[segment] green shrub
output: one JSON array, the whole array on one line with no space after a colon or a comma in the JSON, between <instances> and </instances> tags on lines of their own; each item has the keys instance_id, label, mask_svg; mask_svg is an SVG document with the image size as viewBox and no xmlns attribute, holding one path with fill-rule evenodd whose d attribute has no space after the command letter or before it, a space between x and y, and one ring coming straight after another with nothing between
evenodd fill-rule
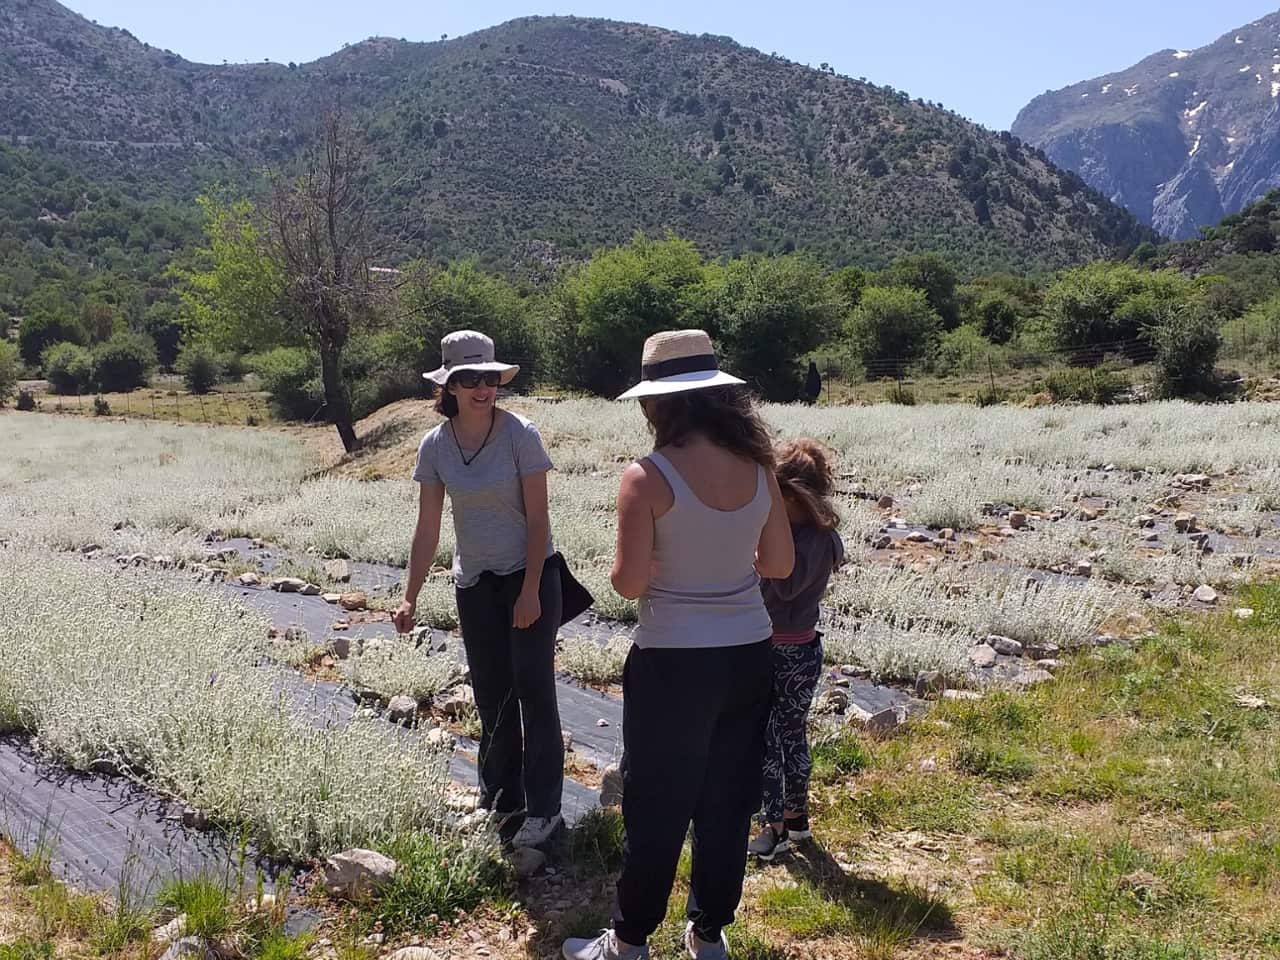
<instances>
[{"instance_id":1,"label":"green shrub","mask_svg":"<svg viewBox=\"0 0 1280 960\"><path fill-rule=\"evenodd\" d=\"M1100 366L1093 368L1069 368L1054 372L1045 379L1044 387L1050 394L1054 402L1074 401L1084 403L1104 405L1114 403L1130 386L1128 379L1120 372L1110 367Z\"/></svg>"},{"instance_id":2,"label":"green shrub","mask_svg":"<svg viewBox=\"0 0 1280 960\"><path fill-rule=\"evenodd\" d=\"M217 354L216 358L222 371L223 379L228 382L239 382L250 370L250 366L245 356L234 351L227 351Z\"/></svg>"},{"instance_id":3,"label":"green shrub","mask_svg":"<svg viewBox=\"0 0 1280 960\"><path fill-rule=\"evenodd\" d=\"M0 406L4 405L15 393L20 370L19 350L15 345L7 340L0 339Z\"/></svg>"},{"instance_id":4,"label":"green shrub","mask_svg":"<svg viewBox=\"0 0 1280 960\"><path fill-rule=\"evenodd\" d=\"M49 347L59 342L68 342L83 345L87 339L85 331L77 320L41 314L34 314L24 317L19 326L19 349L24 360L33 366L41 362L42 357Z\"/></svg>"},{"instance_id":5,"label":"green shrub","mask_svg":"<svg viewBox=\"0 0 1280 960\"><path fill-rule=\"evenodd\" d=\"M1006 392L998 387L987 386L978 390L974 397L974 402L977 407L983 408L1000 404L1006 399Z\"/></svg>"},{"instance_id":6,"label":"green shrub","mask_svg":"<svg viewBox=\"0 0 1280 960\"><path fill-rule=\"evenodd\" d=\"M89 350L82 346L68 342L54 344L46 349L41 359L43 370L53 392L59 394L78 394L88 390L93 380L93 359Z\"/></svg>"},{"instance_id":7,"label":"green shrub","mask_svg":"<svg viewBox=\"0 0 1280 960\"><path fill-rule=\"evenodd\" d=\"M901 364L924 356L937 337L941 322L922 291L904 287L872 287L863 291L861 300L850 316L846 326L848 334L860 355L869 377L895 372Z\"/></svg>"},{"instance_id":8,"label":"green shrub","mask_svg":"<svg viewBox=\"0 0 1280 960\"><path fill-rule=\"evenodd\" d=\"M222 375L222 368L218 357L211 347L202 343L194 343L183 346L177 358L176 369L181 375L188 390L195 394L207 394L219 381Z\"/></svg>"},{"instance_id":9,"label":"green shrub","mask_svg":"<svg viewBox=\"0 0 1280 960\"><path fill-rule=\"evenodd\" d=\"M93 378L97 388L105 392L126 392L145 385L157 363L154 343L146 335L128 332L119 332L93 349Z\"/></svg>"},{"instance_id":10,"label":"green shrub","mask_svg":"<svg viewBox=\"0 0 1280 960\"><path fill-rule=\"evenodd\" d=\"M324 405L318 360L315 351L300 347L277 347L263 353L253 355L248 360L250 367L259 378L263 387L271 396L271 402L277 413L285 419L311 420Z\"/></svg>"},{"instance_id":11,"label":"green shrub","mask_svg":"<svg viewBox=\"0 0 1280 960\"><path fill-rule=\"evenodd\" d=\"M928 365L933 372L941 376L982 373L997 369L1003 369L1004 363L1003 353L989 341L973 326L963 325L942 335L934 349Z\"/></svg>"},{"instance_id":12,"label":"green shrub","mask_svg":"<svg viewBox=\"0 0 1280 960\"><path fill-rule=\"evenodd\" d=\"M1145 336L1156 348L1154 385L1155 394L1161 398L1211 396L1217 393L1218 386L1215 368L1222 340L1217 320L1204 305L1191 304L1175 312L1161 323L1148 329Z\"/></svg>"},{"instance_id":13,"label":"green shrub","mask_svg":"<svg viewBox=\"0 0 1280 960\"><path fill-rule=\"evenodd\" d=\"M103 396L95 396L93 403L95 416L110 416L112 412L109 402Z\"/></svg>"},{"instance_id":14,"label":"green shrub","mask_svg":"<svg viewBox=\"0 0 1280 960\"><path fill-rule=\"evenodd\" d=\"M425 396L425 385L416 355L414 339L400 330L392 330L352 340L344 354L343 367L351 388L351 399L354 416L359 419L388 404L405 398Z\"/></svg>"},{"instance_id":15,"label":"green shrub","mask_svg":"<svg viewBox=\"0 0 1280 960\"><path fill-rule=\"evenodd\" d=\"M916 398L914 392L909 388L898 382L891 387L886 395L888 402L895 404L907 406L914 406L916 403Z\"/></svg>"}]
</instances>

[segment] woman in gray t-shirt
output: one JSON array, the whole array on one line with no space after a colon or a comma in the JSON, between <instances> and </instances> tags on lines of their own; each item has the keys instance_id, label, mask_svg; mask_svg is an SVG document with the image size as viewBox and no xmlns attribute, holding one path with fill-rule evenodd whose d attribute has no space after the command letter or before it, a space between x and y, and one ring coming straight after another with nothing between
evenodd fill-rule
<instances>
[{"instance_id":1,"label":"woman in gray t-shirt","mask_svg":"<svg viewBox=\"0 0 1280 960\"><path fill-rule=\"evenodd\" d=\"M534 846L548 839L559 825L563 770L563 745L554 680L554 650L562 602L559 564L545 562L554 555L549 522L546 475L553 465L532 422L496 406L497 387L514 377L517 366L495 362L493 342L482 333L461 330L442 339L442 367L423 376L440 386L435 409L448 419L422 438L413 477L420 485L418 518L411 549L404 599L394 617L398 631L411 630L418 596L437 549L445 492L450 496L455 535L453 565L459 620L482 730L478 762L482 805L508 818L526 814L512 841L516 846Z\"/></svg>"}]
</instances>

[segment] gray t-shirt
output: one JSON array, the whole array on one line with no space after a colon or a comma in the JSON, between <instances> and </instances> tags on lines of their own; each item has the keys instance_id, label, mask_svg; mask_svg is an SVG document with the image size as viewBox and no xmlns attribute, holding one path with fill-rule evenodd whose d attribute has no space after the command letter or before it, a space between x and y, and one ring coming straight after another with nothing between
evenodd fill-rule
<instances>
[{"instance_id":1,"label":"gray t-shirt","mask_svg":"<svg viewBox=\"0 0 1280 960\"><path fill-rule=\"evenodd\" d=\"M549 471L554 466L535 427L527 418L499 409L492 436L478 454L473 448L465 451L471 462L465 465L448 421L427 432L419 447L413 479L420 483L443 483L451 501L455 538L453 575L458 588L473 586L484 571L506 576L526 566L527 525L521 478L532 474ZM547 557L555 551L548 534Z\"/></svg>"}]
</instances>

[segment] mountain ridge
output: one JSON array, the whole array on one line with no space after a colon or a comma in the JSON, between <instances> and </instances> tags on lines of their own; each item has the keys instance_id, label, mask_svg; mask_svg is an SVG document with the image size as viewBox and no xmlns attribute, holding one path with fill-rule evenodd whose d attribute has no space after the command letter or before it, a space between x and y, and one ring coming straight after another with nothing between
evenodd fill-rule
<instances>
[{"instance_id":1,"label":"mountain ridge","mask_svg":"<svg viewBox=\"0 0 1280 960\"><path fill-rule=\"evenodd\" d=\"M1166 236L1182 240L1238 211L1280 183L1280 15L1280 11L1235 29L1192 51L1166 48L1124 69L1037 96L1020 111L1011 128L1014 134L1042 149L1053 162L1077 172L1088 184Z\"/></svg>"},{"instance_id":2,"label":"mountain ridge","mask_svg":"<svg viewBox=\"0 0 1280 960\"><path fill-rule=\"evenodd\" d=\"M369 140L393 203L422 226L421 252L447 257L476 254L489 263L510 263L539 248L568 255L624 239L635 231L682 233L713 254L805 248L830 261L879 265L904 252L944 248L977 268L1003 266L1048 268L1125 250L1149 236L1131 218L1006 134L997 135L904 93L809 68L706 34L696 37L644 25L569 17L524 17L453 40L423 43L372 37L305 64L194 64L115 28L95 26L52 0L12 0L0 17L1 134L70 160L80 169L143 192L188 196L217 182L245 185L262 166L286 166L304 147L318 111L340 102Z\"/></svg>"}]
</instances>

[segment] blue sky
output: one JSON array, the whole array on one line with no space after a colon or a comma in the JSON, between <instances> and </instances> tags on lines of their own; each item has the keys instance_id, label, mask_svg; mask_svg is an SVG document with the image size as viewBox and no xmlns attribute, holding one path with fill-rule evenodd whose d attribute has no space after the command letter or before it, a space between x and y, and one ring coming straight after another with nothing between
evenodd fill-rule
<instances>
[{"instance_id":1,"label":"blue sky","mask_svg":"<svg viewBox=\"0 0 1280 960\"><path fill-rule=\"evenodd\" d=\"M465 3L400 0L70 0L66 5L101 24L126 28L140 39L200 62L309 61L340 49L341 44L379 35L427 41L456 36L529 14L572 14L648 23L686 32L727 35L744 44L815 66L825 61L841 73L906 90L910 95L938 102L993 129L1008 129L1018 109L1038 93L1122 68L1162 48L1193 49L1275 10L1277 0L1080 0L1074 3L1016 0L880 2L711 0L471 0Z\"/></svg>"}]
</instances>

